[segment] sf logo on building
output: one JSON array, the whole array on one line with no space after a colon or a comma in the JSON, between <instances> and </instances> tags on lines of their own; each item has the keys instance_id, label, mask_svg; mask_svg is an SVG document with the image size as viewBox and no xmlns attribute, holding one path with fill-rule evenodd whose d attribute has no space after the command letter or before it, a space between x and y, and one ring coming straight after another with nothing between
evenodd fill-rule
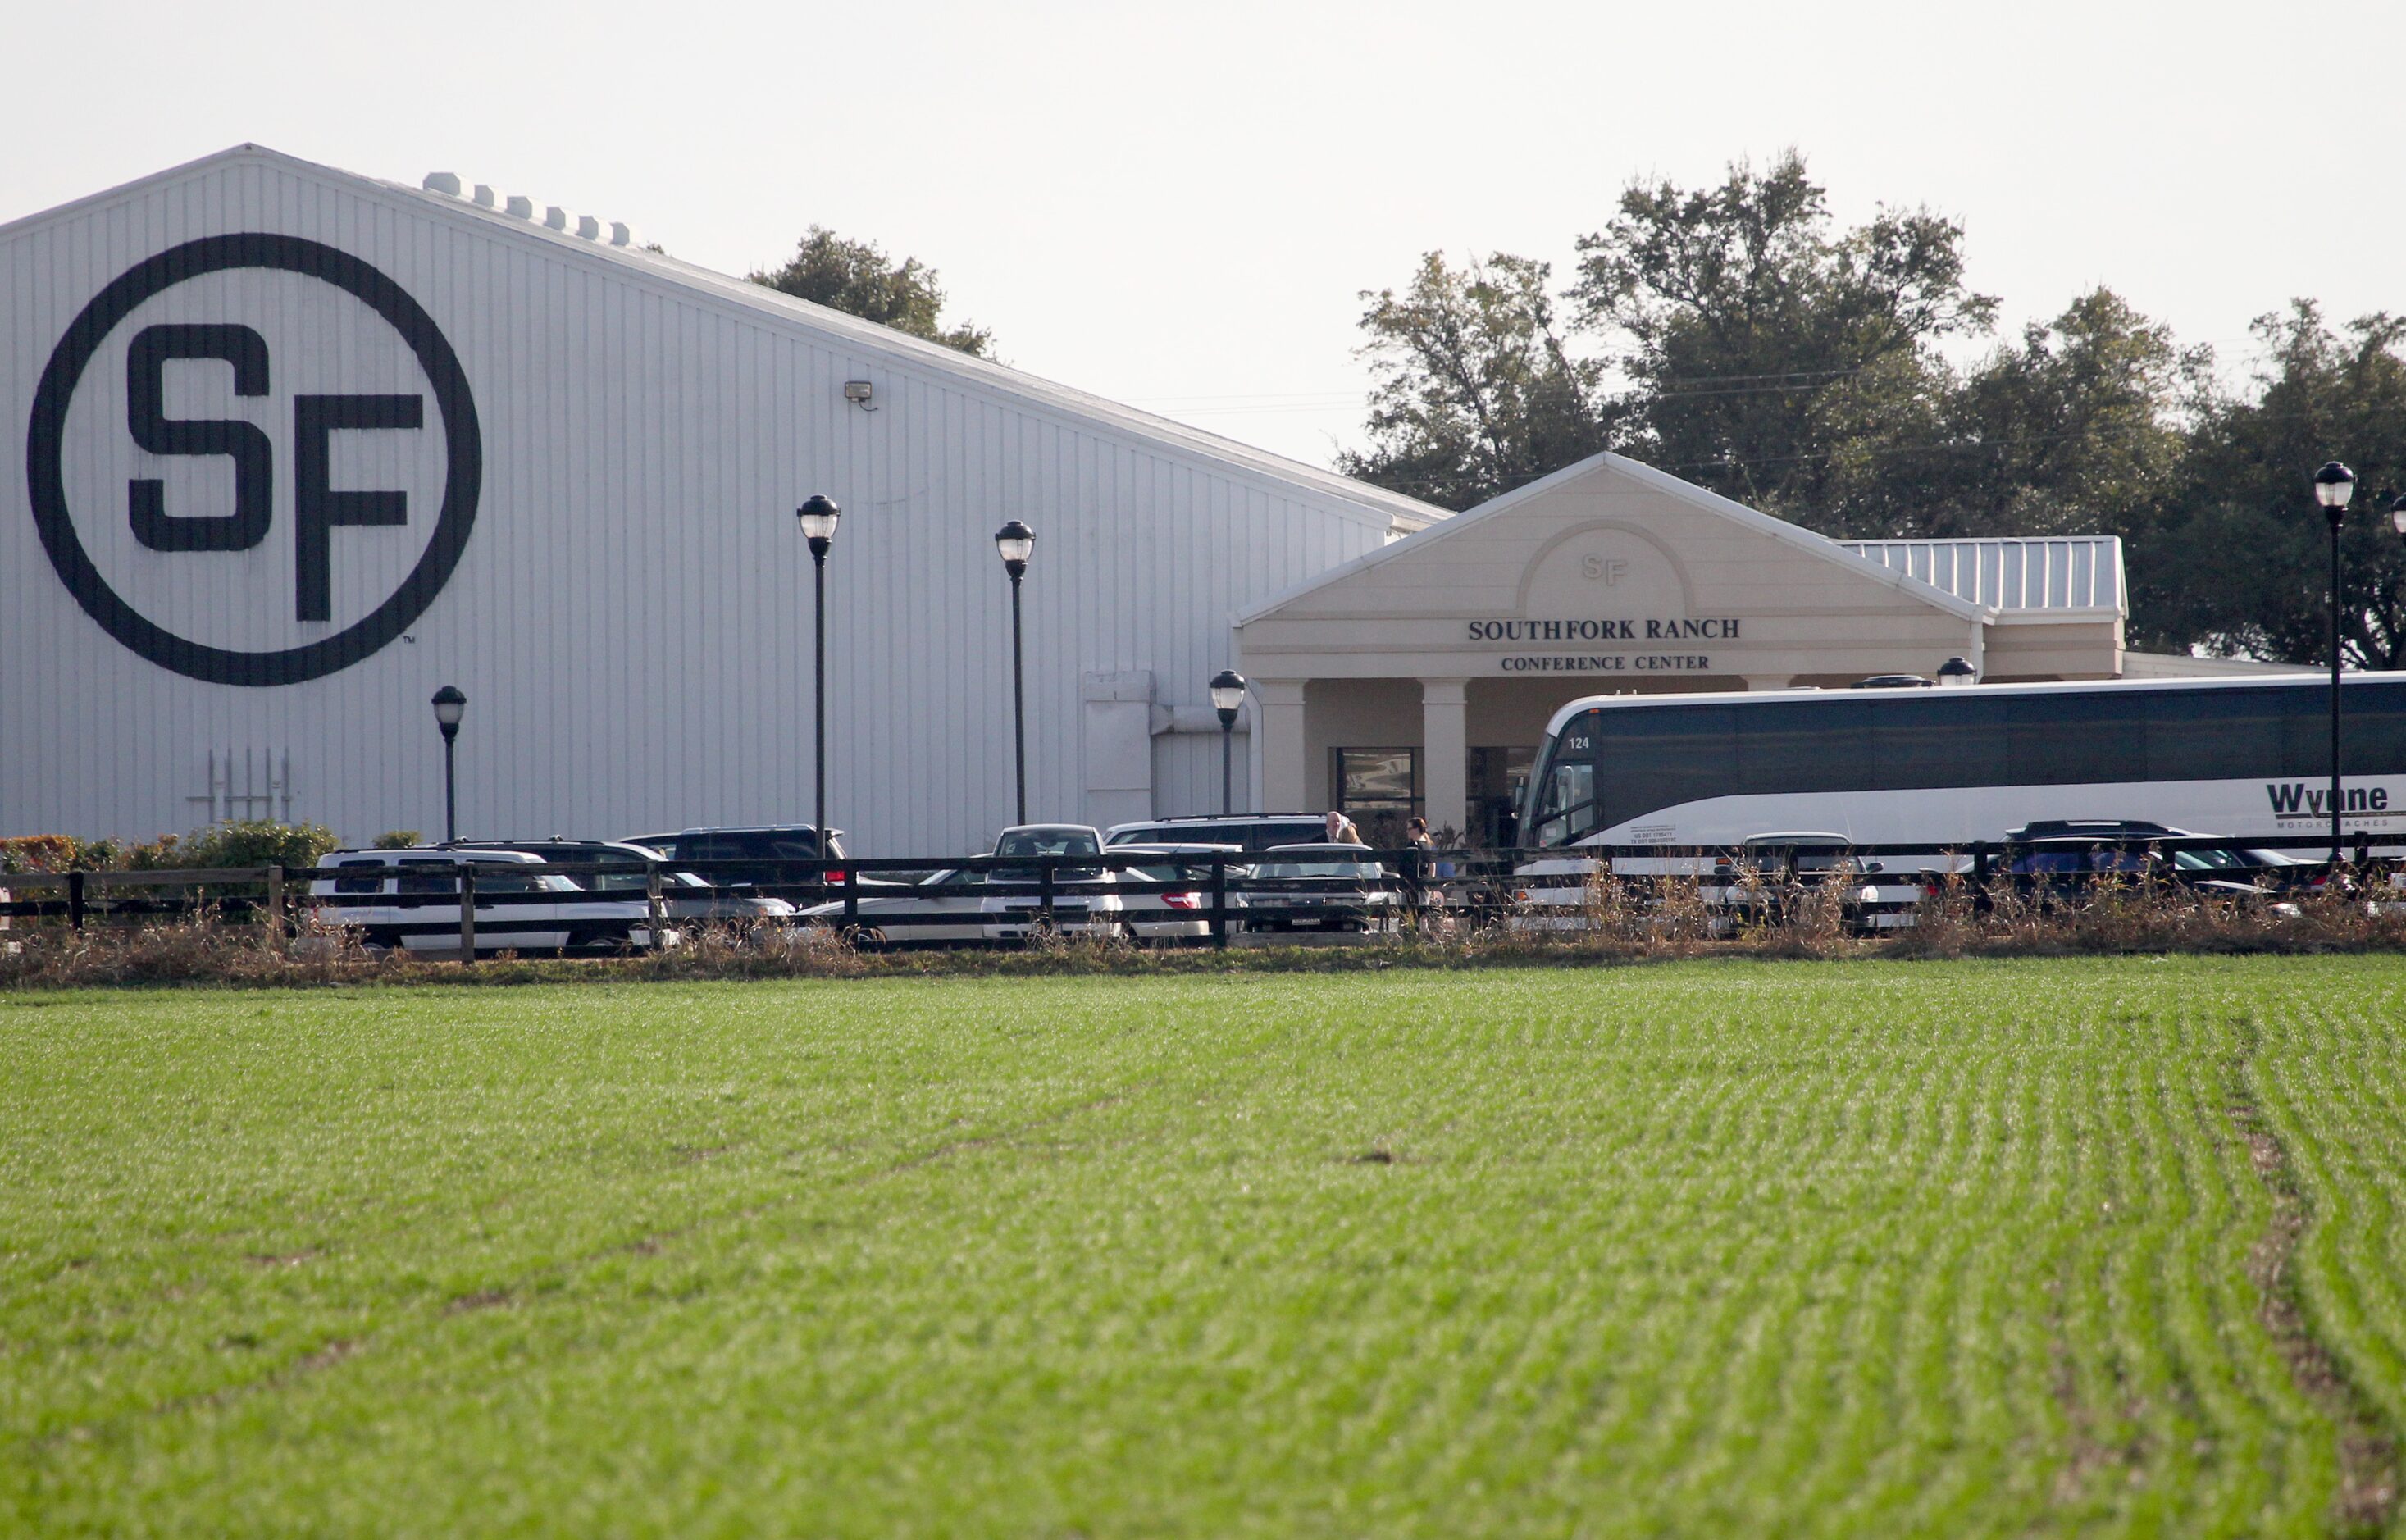
<instances>
[{"instance_id":1,"label":"sf logo on building","mask_svg":"<svg viewBox=\"0 0 2406 1540\"><path fill-rule=\"evenodd\" d=\"M142 261L110 283L71 323L44 369L31 415L25 460L33 512L52 566L87 613L119 641L151 662L196 679L247 686L295 684L343 670L389 643L426 611L456 568L474 522L482 471L481 430L458 357L426 311L388 276L361 260L314 240L249 233L195 240Z\"/></svg>"}]
</instances>

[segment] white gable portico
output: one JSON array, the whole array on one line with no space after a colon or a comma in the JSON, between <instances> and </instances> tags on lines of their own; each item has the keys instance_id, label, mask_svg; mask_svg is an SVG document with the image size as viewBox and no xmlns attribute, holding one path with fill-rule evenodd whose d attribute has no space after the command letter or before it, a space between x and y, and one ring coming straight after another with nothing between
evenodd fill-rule
<instances>
[{"instance_id":1,"label":"white gable portico","mask_svg":"<svg viewBox=\"0 0 2406 1540\"><path fill-rule=\"evenodd\" d=\"M1237 649L1258 699L1257 805L1273 809L1336 807L1380 820L1414 812L1480 840L1501 838L1513 788L1554 709L1582 694L1836 686L1881 673L1932 675L1951 657L1963 657L1986 680L2108 678L2120 673L2124 616L2117 541L1921 543L1919 554L1852 549L1620 456L1605 453L1364 556L1239 615ZM2019 587L1980 582L1983 561L2010 565ZM2064 581L2031 584L2019 574L2060 566Z\"/></svg>"}]
</instances>

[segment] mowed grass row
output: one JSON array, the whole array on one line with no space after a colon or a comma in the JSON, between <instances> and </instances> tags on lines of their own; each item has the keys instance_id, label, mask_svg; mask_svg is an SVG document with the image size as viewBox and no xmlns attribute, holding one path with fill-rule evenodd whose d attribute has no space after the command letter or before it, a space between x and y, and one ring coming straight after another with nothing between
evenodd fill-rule
<instances>
[{"instance_id":1,"label":"mowed grass row","mask_svg":"<svg viewBox=\"0 0 2406 1540\"><path fill-rule=\"evenodd\" d=\"M2381 958L1901 964L1716 964L1583 971L138 994L0 999L0 1521L42 1533L2323 1533L2397 1525L2378 1489L2406 1420L2404 965Z\"/></svg>"}]
</instances>

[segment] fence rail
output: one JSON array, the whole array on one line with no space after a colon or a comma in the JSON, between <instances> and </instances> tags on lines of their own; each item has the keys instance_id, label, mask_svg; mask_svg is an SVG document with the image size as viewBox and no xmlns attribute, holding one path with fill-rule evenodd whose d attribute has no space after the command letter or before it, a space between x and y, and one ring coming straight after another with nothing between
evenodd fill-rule
<instances>
[{"instance_id":1,"label":"fence rail","mask_svg":"<svg viewBox=\"0 0 2406 1540\"><path fill-rule=\"evenodd\" d=\"M1278 852L1113 853L1087 855L418 864L51 872L0 874L0 928L64 922L68 928L200 915L261 925L286 939L313 927L357 926L383 945L454 941L463 958L522 940L529 949L663 947L690 925L722 922L822 926L864 942L1004 941L1104 930L1226 946L1241 933L1414 932L1435 922L1485 925L1524 912L1561 914L1600 872L1642 894L1685 881L1728 894L1769 883L1862 882L1863 905L1906 913L1940 883L1964 884L1983 900L2003 890L2057 895L2134 878L2303 886L2329 876L2328 836L2250 838L2122 836L1948 845L1760 841L1738 846L1605 846L1476 851L1373 850L1360 859L1380 869L1358 878L1263 875ZM2351 880L2403 885L2395 847L2356 844ZM2291 865L2264 864L2265 851L2305 853ZM765 898L802 901L780 914ZM2184 853L2225 858L2182 865ZM568 878L571 887L545 886L537 878ZM341 890L372 880L375 892ZM1170 878L1137 874L1168 866Z\"/></svg>"}]
</instances>

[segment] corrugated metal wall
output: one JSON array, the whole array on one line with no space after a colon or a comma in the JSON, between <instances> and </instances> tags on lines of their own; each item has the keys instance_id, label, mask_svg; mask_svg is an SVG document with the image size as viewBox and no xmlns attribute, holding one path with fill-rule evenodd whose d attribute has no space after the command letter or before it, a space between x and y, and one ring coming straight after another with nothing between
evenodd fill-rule
<instances>
[{"instance_id":1,"label":"corrugated metal wall","mask_svg":"<svg viewBox=\"0 0 2406 1540\"><path fill-rule=\"evenodd\" d=\"M1221 742L1215 733L1163 733L1153 738L1155 816L1215 815L1221 812ZM1250 732L1240 730L1233 736L1232 811L1252 811L1249 775Z\"/></svg>"},{"instance_id":2,"label":"corrugated metal wall","mask_svg":"<svg viewBox=\"0 0 2406 1540\"><path fill-rule=\"evenodd\" d=\"M200 683L156 666L110 638L74 602L35 535L25 480L8 478L0 524L0 831L146 835L202 823L213 756L290 756L291 811L358 841L392 827L440 829L442 761L427 697L448 682L471 698L459 746L462 833L619 835L708 823L808 819L811 800L810 561L791 510L812 491L837 497L846 512L829 566L830 814L861 849L898 855L970 850L1010 816L1009 592L989 537L1006 518L1026 519L1040 537L1026 591L1032 816L1079 817L1081 671L1152 669L1165 701L1200 705L1208 677L1231 660L1226 619L1237 608L1381 544L1383 521L1300 479L1294 484L801 320L753 313L640 258L595 251L410 193L262 156L236 156L0 233L6 418L23 433L44 362L77 313L120 273L175 244L226 232L275 231L329 244L375 264L428 309L464 365L483 430L482 507L457 573L403 638L329 677L271 688ZM276 444L276 525L255 552L163 555L126 547L94 558L122 582L240 646L292 627L244 620L290 572L290 392L422 390L406 349L290 275L238 273L177 286L139 308L97 354L68 419L68 484L79 529L122 527L126 479L162 476L172 499L232 498L228 460L163 461L136 450L120 419L127 336L144 323L247 322L273 339L276 376L265 400L238 400L207 374L176 374L167 415L254 419ZM372 603L424 539L412 528L334 531L338 602ZM339 436L336 487L406 485L429 434L393 449L394 435ZM1166 747L1165 811L1184 811L1198 768L1182 742ZM873 382L875 412L843 402L846 379Z\"/></svg>"}]
</instances>

